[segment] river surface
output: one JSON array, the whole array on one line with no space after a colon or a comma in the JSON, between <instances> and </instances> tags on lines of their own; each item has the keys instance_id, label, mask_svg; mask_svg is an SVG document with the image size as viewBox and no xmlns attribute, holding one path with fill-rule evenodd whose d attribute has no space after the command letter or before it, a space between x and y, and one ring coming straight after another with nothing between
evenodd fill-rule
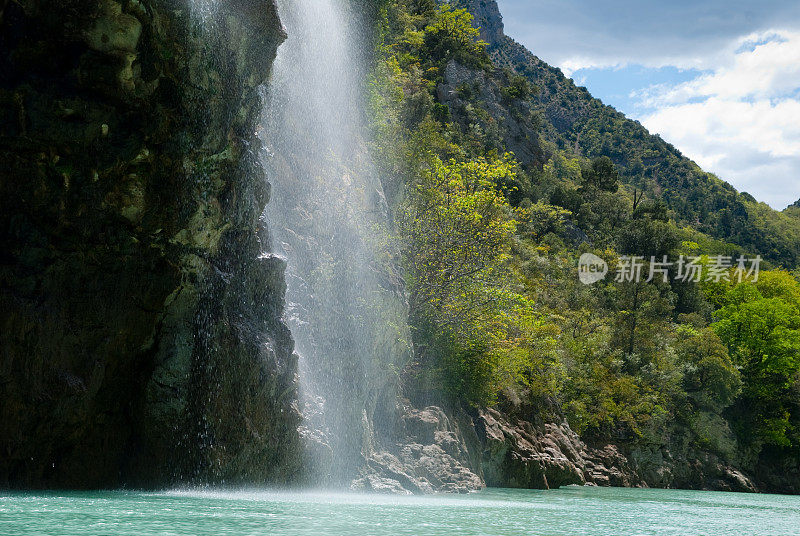
<instances>
[{"instance_id":1,"label":"river surface","mask_svg":"<svg viewBox=\"0 0 800 536\"><path fill-rule=\"evenodd\" d=\"M56 535L60 536L85 535L143 536L156 535L280 535L413 536L485 535L492 536L534 535L629 536L645 535L706 536L800 535L800 497L790 496L666 490L568 487L549 491L493 489L467 495L406 497L319 492L219 491L175 491L152 493L118 491L100 492L54 492L18 493L0 492L0 536Z\"/></svg>"}]
</instances>

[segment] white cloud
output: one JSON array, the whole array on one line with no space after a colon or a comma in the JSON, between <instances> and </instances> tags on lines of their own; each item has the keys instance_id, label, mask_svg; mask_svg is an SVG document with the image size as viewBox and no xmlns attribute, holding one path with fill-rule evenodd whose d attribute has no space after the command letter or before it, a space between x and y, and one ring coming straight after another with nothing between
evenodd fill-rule
<instances>
[{"instance_id":1,"label":"white cloud","mask_svg":"<svg viewBox=\"0 0 800 536\"><path fill-rule=\"evenodd\" d=\"M692 51L685 54L673 55L662 54L658 55L639 56L633 55L627 58L621 52L609 57L575 56L568 56L555 63L568 78L575 72L584 69L608 69L617 70L634 65L655 69L666 67L674 67L684 70L709 70L718 65L722 59L734 52L734 47L732 46L725 50L707 51Z\"/></svg>"},{"instance_id":2,"label":"white cloud","mask_svg":"<svg viewBox=\"0 0 800 536\"><path fill-rule=\"evenodd\" d=\"M659 88L649 96L663 103L680 103L692 98L711 97L730 99L785 97L800 89L800 32L792 31L771 31L760 34L753 34L740 39L728 48L728 53L717 59L717 63L712 72L672 88Z\"/></svg>"},{"instance_id":3,"label":"white cloud","mask_svg":"<svg viewBox=\"0 0 800 536\"><path fill-rule=\"evenodd\" d=\"M508 35L516 39L544 60L570 73L582 68L603 68L635 64L655 68L669 65L685 69L705 69L714 67L718 53L739 36L779 26L800 27L800 3L795 0L709 0L671 0L667 2L651 0L615 0L607 2L592 0L498 0Z\"/></svg>"},{"instance_id":4,"label":"white cloud","mask_svg":"<svg viewBox=\"0 0 800 536\"><path fill-rule=\"evenodd\" d=\"M561 62L558 66L566 77L571 78L575 72L584 69L596 69L617 68L624 67L626 64L622 62L598 62L589 58L581 57L572 57Z\"/></svg>"},{"instance_id":5,"label":"white cloud","mask_svg":"<svg viewBox=\"0 0 800 536\"><path fill-rule=\"evenodd\" d=\"M654 110L640 119L650 131L659 133L703 167L714 172L740 189L744 190L780 209L800 197L800 102L797 97L800 92L800 32L773 31L745 36L728 49L733 50L714 70L695 79L678 85L653 87L639 94L643 106Z\"/></svg>"}]
</instances>

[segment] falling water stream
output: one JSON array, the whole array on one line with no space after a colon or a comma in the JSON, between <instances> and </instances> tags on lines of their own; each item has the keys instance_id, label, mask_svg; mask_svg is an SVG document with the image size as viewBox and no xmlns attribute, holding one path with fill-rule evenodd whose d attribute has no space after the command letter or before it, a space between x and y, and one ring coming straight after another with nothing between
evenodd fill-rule
<instances>
[{"instance_id":1,"label":"falling water stream","mask_svg":"<svg viewBox=\"0 0 800 536\"><path fill-rule=\"evenodd\" d=\"M407 350L402 343L406 314L381 238L387 218L381 186L363 141L363 87L366 77L361 14L349 7L347 0L279 0L279 13L289 37L280 47L266 92L262 135L265 147L264 162L273 191L265 215L274 251L287 259L287 316L299 358L300 386L304 420L302 432L309 447L309 460L313 484L347 484L356 474L374 445L380 403L390 398L389 377L393 366L403 363Z\"/></svg>"}]
</instances>

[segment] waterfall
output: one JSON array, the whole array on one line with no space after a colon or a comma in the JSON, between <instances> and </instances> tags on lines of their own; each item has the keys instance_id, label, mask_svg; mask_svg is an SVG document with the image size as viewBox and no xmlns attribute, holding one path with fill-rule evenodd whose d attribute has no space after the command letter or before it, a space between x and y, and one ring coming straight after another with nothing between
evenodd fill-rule
<instances>
[{"instance_id":1,"label":"waterfall","mask_svg":"<svg viewBox=\"0 0 800 536\"><path fill-rule=\"evenodd\" d=\"M381 430L390 426L379 418L381 403L393 404L392 376L408 357L408 337L402 287L393 273L391 249L387 245L387 210L380 183L363 140L363 89L366 72L361 15L342 0L279 0L279 12L289 38L280 48L266 92L262 135L265 147L263 160L273 191L264 217L270 232L272 251L287 258L287 321L296 342L304 423L301 432L306 439L312 484L342 486L355 477L380 438Z\"/></svg>"}]
</instances>

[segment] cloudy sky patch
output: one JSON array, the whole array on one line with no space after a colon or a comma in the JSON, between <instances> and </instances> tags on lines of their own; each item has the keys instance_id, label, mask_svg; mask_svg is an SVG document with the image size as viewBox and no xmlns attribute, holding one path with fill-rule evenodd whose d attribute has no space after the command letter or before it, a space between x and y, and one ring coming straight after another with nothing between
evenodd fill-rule
<instances>
[{"instance_id":1,"label":"cloudy sky patch","mask_svg":"<svg viewBox=\"0 0 800 536\"><path fill-rule=\"evenodd\" d=\"M772 1L760 2L723 1L685 2L616 1L596 2L571 0L563 1L499 0L507 32L541 58L557 66L599 98L642 122L651 132L658 133L706 169L780 210L800 197L800 2Z\"/></svg>"}]
</instances>

